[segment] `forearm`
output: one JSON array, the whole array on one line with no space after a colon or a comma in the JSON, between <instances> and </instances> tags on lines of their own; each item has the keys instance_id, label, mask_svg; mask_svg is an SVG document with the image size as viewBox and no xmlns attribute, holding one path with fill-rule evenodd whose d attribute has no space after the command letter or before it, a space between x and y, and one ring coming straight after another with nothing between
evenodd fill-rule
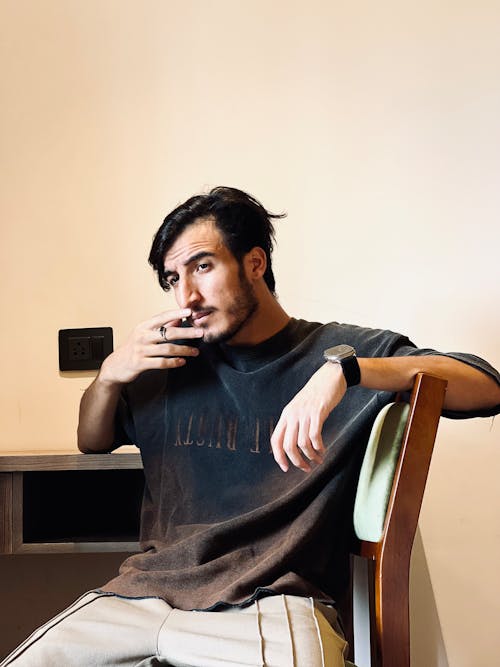
<instances>
[{"instance_id":1,"label":"forearm","mask_svg":"<svg viewBox=\"0 0 500 667\"><path fill-rule=\"evenodd\" d=\"M361 385L367 388L397 392L411 389L415 375L421 371L435 374L449 380L444 405L445 409L463 411L489 408L500 404L500 387L493 378L469 365L449 357L437 355L427 356L414 356L378 358L358 358L361 372Z\"/></svg>"},{"instance_id":2,"label":"forearm","mask_svg":"<svg viewBox=\"0 0 500 667\"><path fill-rule=\"evenodd\" d=\"M78 430L78 448L84 453L101 453L111 451L114 447L114 418L120 393L121 385L104 382L99 375L85 392L80 403L80 408Z\"/></svg>"}]
</instances>

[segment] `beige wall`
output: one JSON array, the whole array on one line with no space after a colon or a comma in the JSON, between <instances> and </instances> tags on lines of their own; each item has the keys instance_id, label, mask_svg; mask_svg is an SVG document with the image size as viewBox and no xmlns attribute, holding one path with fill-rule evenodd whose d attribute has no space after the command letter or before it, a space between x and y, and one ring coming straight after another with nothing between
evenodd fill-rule
<instances>
[{"instance_id":1,"label":"beige wall","mask_svg":"<svg viewBox=\"0 0 500 667\"><path fill-rule=\"evenodd\" d=\"M500 5L485 0L473 3L383 0L379 3L189 0L2 0L0 5L1 121L2 142L1 261L2 372L0 449L74 448L78 401L90 378L58 375L57 334L58 328L111 325L118 344L135 322L165 308L170 302L156 285L145 261L151 237L167 211L185 197L211 184L232 184L251 191L271 209L288 211L288 218L279 224L275 260L280 298L291 314L323 320L349 321L408 332L418 345L476 352L500 367L499 331L500 317L499 243L500 111ZM476 420L442 425L420 527L428 569L414 568L414 590L428 590L427 606L419 600L420 618L435 606L450 667L481 667L498 654L498 513L491 503L492 491L498 502L499 423ZM417 667L428 667L421 634L413 647ZM441 646L434 664L446 665Z\"/></svg>"}]
</instances>

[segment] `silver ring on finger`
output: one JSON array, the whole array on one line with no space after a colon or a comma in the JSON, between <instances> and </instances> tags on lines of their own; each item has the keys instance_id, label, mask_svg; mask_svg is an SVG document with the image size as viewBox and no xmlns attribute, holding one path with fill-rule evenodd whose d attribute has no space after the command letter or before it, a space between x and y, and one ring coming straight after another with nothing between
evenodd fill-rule
<instances>
[{"instance_id":1,"label":"silver ring on finger","mask_svg":"<svg viewBox=\"0 0 500 667\"><path fill-rule=\"evenodd\" d=\"M166 334L167 330L166 327L162 326L161 326L159 330L160 334L165 342L167 342L167 338Z\"/></svg>"}]
</instances>

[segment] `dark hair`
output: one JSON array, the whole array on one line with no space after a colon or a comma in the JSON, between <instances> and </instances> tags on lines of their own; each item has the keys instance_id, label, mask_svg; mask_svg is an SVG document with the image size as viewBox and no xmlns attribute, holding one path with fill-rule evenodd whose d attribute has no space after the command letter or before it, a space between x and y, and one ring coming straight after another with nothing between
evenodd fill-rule
<instances>
[{"instance_id":1,"label":"dark hair","mask_svg":"<svg viewBox=\"0 0 500 667\"><path fill-rule=\"evenodd\" d=\"M160 285L165 291L170 288L165 276L164 267L164 258L166 253L185 228L201 219L213 218L216 226L220 232L224 241L236 260L240 262L245 254L255 247L261 247L265 252L267 260L267 267L263 277L271 292L275 293L275 281L272 269L271 256L275 234L272 219L283 218L287 214L273 214L268 211L252 196L236 188L220 186L212 189L209 193L193 196L169 213L154 237L148 261L157 273Z\"/></svg>"}]
</instances>

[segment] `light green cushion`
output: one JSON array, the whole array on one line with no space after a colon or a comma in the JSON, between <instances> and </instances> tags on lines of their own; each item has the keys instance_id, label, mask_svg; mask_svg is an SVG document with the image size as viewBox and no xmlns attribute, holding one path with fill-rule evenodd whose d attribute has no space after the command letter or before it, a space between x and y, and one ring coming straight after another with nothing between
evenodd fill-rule
<instances>
[{"instance_id":1,"label":"light green cushion","mask_svg":"<svg viewBox=\"0 0 500 667\"><path fill-rule=\"evenodd\" d=\"M359 539L372 542L377 542L381 539L391 489L404 431L406 425L409 409L409 405L405 403L391 403L382 409L375 420L365 454L360 474L354 510L354 528Z\"/></svg>"}]
</instances>

